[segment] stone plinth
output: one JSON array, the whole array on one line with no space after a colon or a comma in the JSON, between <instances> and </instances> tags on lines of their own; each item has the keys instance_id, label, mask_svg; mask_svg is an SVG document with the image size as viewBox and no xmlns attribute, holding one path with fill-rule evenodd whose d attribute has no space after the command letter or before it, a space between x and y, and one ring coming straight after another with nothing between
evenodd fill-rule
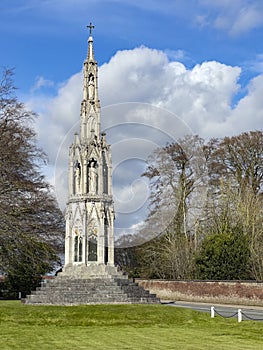
<instances>
[{"instance_id":1,"label":"stone plinth","mask_svg":"<svg viewBox=\"0 0 263 350\"><path fill-rule=\"evenodd\" d=\"M98 304L106 304L157 303L161 302L155 295L150 293L128 278L128 276L118 271L114 266L100 265L94 265L90 269L86 266L69 266L60 273L54 279L43 282L39 288L25 299L25 304L60 305Z\"/></svg>"}]
</instances>

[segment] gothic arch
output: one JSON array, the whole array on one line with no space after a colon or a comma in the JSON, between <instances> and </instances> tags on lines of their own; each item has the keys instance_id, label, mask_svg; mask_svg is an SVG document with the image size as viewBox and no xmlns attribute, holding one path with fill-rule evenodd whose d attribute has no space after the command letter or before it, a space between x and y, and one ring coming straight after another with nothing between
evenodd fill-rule
<instances>
[{"instance_id":1,"label":"gothic arch","mask_svg":"<svg viewBox=\"0 0 263 350\"><path fill-rule=\"evenodd\" d=\"M103 185L103 191L101 191L105 194L108 194L109 192L109 184L108 186L109 178L109 168L107 163L105 151L102 151L102 167Z\"/></svg>"},{"instance_id":2,"label":"gothic arch","mask_svg":"<svg viewBox=\"0 0 263 350\"><path fill-rule=\"evenodd\" d=\"M92 218L89 223L88 227L87 238L87 255L88 261L97 261L97 257L98 239L99 229L98 222L96 219Z\"/></svg>"},{"instance_id":3,"label":"gothic arch","mask_svg":"<svg viewBox=\"0 0 263 350\"><path fill-rule=\"evenodd\" d=\"M79 204L77 204L77 205L74 212L72 216L72 220L74 223L79 222L77 223L83 222L83 216L81 212L81 209Z\"/></svg>"},{"instance_id":4,"label":"gothic arch","mask_svg":"<svg viewBox=\"0 0 263 350\"><path fill-rule=\"evenodd\" d=\"M73 238L74 236L73 242L74 248L73 246L74 258L74 262L77 263L82 262L83 256L83 232L82 223L80 219L77 219L74 224L73 229Z\"/></svg>"}]
</instances>

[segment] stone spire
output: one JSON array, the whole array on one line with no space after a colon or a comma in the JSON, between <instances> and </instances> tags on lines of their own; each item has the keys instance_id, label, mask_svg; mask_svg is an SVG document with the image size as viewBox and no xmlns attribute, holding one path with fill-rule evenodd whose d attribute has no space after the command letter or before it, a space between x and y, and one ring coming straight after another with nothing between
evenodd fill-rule
<instances>
[{"instance_id":1,"label":"stone spire","mask_svg":"<svg viewBox=\"0 0 263 350\"><path fill-rule=\"evenodd\" d=\"M88 40L88 50L86 59L84 62L83 73L84 77L83 92L83 99L81 105L81 139L90 139L95 136L99 138L100 132L100 103L98 97L98 68L97 63L94 57L92 30L95 27L90 22L90 25L86 27L90 28L90 34Z\"/></svg>"},{"instance_id":2,"label":"stone spire","mask_svg":"<svg viewBox=\"0 0 263 350\"><path fill-rule=\"evenodd\" d=\"M114 214L112 194L112 164L110 147L107 143L105 133L101 134L100 129L100 103L98 97L98 67L94 57L92 30L94 27L91 23L88 27L90 30L88 42L88 51L87 56L84 62L83 73L84 78L83 85L83 99L81 103L80 120L80 136L76 133L72 144L69 151L69 191L66 215L65 265L64 272L71 273L73 267L75 272L77 267L82 266L82 270L95 265L114 265Z\"/></svg>"}]
</instances>

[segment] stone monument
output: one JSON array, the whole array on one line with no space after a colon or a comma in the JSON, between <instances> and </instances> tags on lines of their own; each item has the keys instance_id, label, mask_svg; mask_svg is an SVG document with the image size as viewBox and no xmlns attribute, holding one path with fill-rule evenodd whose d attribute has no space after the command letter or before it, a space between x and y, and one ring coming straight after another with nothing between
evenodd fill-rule
<instances>
[{"instance_id":1,"label":"stone monument","mask_svg":"<svg viewBox=\"0 0 263 350\"><path fill-rule=\"evenodd\" d=\"M66 213L65 258L65 263L62 271L53 279L42 282L41 287L27 297L25 302L31 304L52 304L63 305L99 303L156 303L160 300L127 278L128 276L118 271L114 264L114 211L112 193L112 171L111 150L106 141L106 134L100 131L100 102L98 98L98 67L94 57L92 30L94 26L90 23L88 27L90 31L88 42L88 51L83 70L84 75L83 92L83 98L80 111L80 134L75 133L74 141L69 150L69 189Z\"/></svg>"},{"instance_id":2,"label":"stone monument","mask_svg":"<svg viewBox=\"0 0 263 350\"><path fill-rule=\"evenodd\" d=\"M87 57L84 63L84 75L83 98L81 103L80 122L80 136L76 132L74 141L69 150L69 190L66 214L65 264L63 271L63 275L87 276L96 271L97 274L102 274L106 271L110 271L114 264L114 212L112 194L112 166L110 146L106 142L106 135L100 132L100 102L98 98L98 68L94 56L92 30L95 27L89 24L90 34L88 41L88 52Z\"/></svg>"}]
</instances>

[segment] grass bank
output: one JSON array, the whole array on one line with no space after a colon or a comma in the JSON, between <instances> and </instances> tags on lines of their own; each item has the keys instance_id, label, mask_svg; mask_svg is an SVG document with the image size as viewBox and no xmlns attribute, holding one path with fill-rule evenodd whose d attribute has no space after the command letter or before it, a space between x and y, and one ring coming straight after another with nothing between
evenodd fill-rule
<instances>
[{"instance_id":1,"label":"grass bank","mask_svg":"<svg viewBox=\"0 0 263 350\"><path fill-rule=\"evenodd\" d=\"M95 305L64 307L60 306L37 306L25 305L15 301L0 301L0 350L24 350L66 350L71 349L113 350L134 349L138 350L177 349L243 349L263 350L263 323L259 322L244 321L239 325L235 319L210 318L209 314L162 305Z\"/></svg>"}]
</instances>

